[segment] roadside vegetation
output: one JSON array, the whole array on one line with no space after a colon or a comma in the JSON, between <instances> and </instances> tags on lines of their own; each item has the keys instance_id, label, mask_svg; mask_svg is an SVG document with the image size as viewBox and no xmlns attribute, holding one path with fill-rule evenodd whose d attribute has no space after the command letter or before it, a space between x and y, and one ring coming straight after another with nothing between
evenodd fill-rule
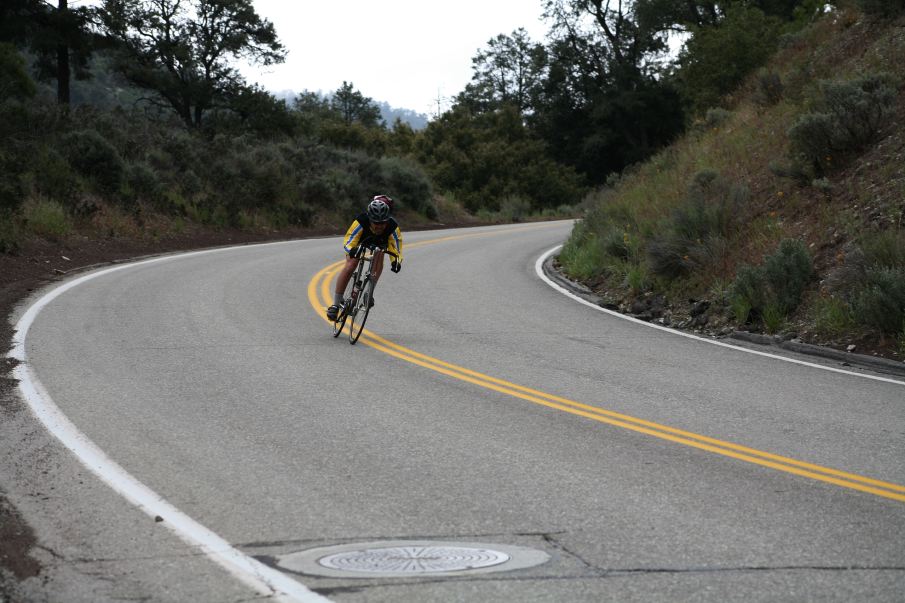
<instances>
[{"instance_id":1,"label":"roadside vegetation","mask_svg":"<svg viewBox=\"0 0 905 603\"><path fill-rule=\"evenodd\" d=\"M611 304L659 322L721 335L740 329L798 338L811 342L905 358L905 127L903 3L866 1L839 3L811 23L782 23L772 36L760 35L757 40L772 40L776 51L750 67L738 87L714 84L697 88L713 91L690 100L698 112L688 132L648 161L629 168L592 196L592 207L577 226L559 258L565 272L591 285Z\"/></svg>"}]
</instances>

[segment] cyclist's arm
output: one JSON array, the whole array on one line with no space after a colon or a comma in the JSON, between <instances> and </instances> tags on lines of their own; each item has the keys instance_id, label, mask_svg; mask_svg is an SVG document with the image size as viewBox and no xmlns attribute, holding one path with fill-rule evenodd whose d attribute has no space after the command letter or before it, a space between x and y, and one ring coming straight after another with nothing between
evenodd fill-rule
<instances>
[{"instance_id":1,"label":"cyclist's arm","mask_svg":"<svg viewBox=\"0 0 905 603\"><path fill-rule=\"evenodd\" d=\"M351 254L358 245L362 237L363 231L363 227L356 218L349 228L343 240L344 242L344 250L347 254Z\"/></svg>"},{"instance_id":2,"label":"cyclist's arm","mask_svg":"<svg viewBox=\"0 0 905 603\"><path fill-rule=\"evenodd\" d=\"M396 255L395 261L401 263L403 258L402 247L403 245L402 234L400 229L397 226L388 239L388 251L389 251Z\"/></svg>"}]
</instances>

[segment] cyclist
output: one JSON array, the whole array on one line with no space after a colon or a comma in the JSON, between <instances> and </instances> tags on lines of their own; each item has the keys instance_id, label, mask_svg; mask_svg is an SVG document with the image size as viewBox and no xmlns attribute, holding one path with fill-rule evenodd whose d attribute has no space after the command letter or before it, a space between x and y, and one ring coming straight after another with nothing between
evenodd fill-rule
<instances>
[{"instance_id":1,"label":"cyclist","mask_svg":"<svg viewBox=\"0 0 905 603\"><path fill-rule=\"evenodd\" d=\"M383 266L384 250L388 250L396 255L391 264L391 270L397 274L401 268L402 256L402 235L398 224L391 216L392 199L385 195L377 195L372 198L365 211L357 216L349 228L343 240L343 246L346 254L345 263L337 278L334 294L334 303L325 310L329 320L336 320L348 282L357 265L359 248L364 245L371 244L379 248L375 253L372 262L372 275L375 285L380 276ZM370 306L374 305L373 293L370 300Z\"/></svg>"}]
</instances>

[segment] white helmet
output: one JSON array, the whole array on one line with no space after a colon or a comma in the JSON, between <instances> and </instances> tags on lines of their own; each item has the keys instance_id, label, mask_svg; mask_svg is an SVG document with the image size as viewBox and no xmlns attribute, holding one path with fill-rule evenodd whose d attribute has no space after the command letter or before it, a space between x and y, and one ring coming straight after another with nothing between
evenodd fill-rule
<instances>
[{"instance_id":1,"label":"white helmet","mask_svg":"<svg viewBox=\"0 0 905 603\"><path fill-rule=\"evenodd\" d=\"M390 205L380 197L384 196L377 196L369 204L367 208L367 215L370 221L379 223L388 221L390 217Z\"/></svg>"}]
</instances>

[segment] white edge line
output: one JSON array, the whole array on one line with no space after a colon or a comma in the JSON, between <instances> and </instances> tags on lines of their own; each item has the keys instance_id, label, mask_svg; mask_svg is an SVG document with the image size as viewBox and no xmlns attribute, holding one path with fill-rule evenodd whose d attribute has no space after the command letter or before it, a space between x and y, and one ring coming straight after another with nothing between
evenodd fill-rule
<instances>
[{"instance_id":1,"label":"white edge line","mask_svg":"<svg viewBox=\"0 0 905 603\"><path fill-rule=\"evenodd\" d=\"M13 372L19 383L19 389L34 414L49 431L91 471L115 491L152 518L161 517L164 525L185 542L225 569L233 576L258 593L278 601L308 603L330 601L283 573L265 565L235 548L222 538L181 511L143 484L112 460L70 421L55 404L27 363L25 340L28 330L41 310L54 299L69 290L92 279L121 270L148 264L216 252L259 246L255 245L241 245L159 257L109 268L80 277L50 291L27 309L15 326L14 346L8 357L20 361ZM294 242L267 243L271 245Z\"/></svg>"},{"instance_id":2,"label":"white edge line","mask_svg":"<svg viewBox=\"0 0 905 603\"><path fill-rule=\"evenodd\" d=\"M648 322L601 307L573 293L552 280L543 272L543 264L550 255L561 249L563 245L559 245L544 253L538 258L535 264L535 270L538 276L554 289L580 303L599 311L615 317L676 335L743 352L819 369L858 377L900 385L905 385L905 381L854 372L799 360L765 352L758 351L702 337L674 329Z\"/></svg>"}]
</instances>

